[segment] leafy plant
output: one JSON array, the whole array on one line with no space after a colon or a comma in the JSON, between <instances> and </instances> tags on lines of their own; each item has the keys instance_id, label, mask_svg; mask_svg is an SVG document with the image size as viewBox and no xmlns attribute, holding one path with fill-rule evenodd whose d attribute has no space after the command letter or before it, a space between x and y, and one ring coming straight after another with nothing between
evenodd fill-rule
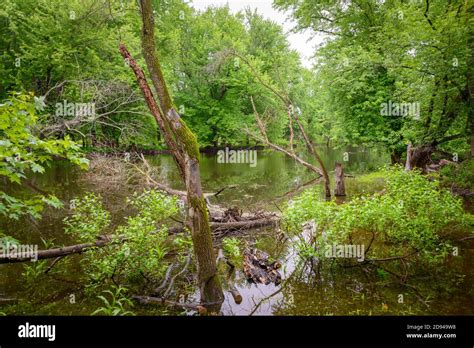
<instances>
[{"instance_id":1,"label":"leafy plant","mask_svg":"<svg viewBox=\"0 0 474 348\"><path fill-rule=\"evenodd\" d=\"M380 279L385 280L387 279L388 275L388 273L386 271L381 268L377 268L377 275Z\"/></svg>"},{"instance_id":2,"label":"leafy plant","mask_svg":"<svg viewBox=\"0 0 474 348\"><path fill-rule=\"evenodd\" d=\"M0 230L0 244L1 246L5 246L9 244L12 245L16 245L20 244L20 241L10 236L6 235L2 232Z\"/></svg>"},{"instance_id":3,"label":"leafy plant","mask_svg":"<svg viewBox=\"0 0 474 348\"><path fill-rule=\"evenodd\" d=\"M438 181L430 181L418 171L407 172L398 167L386 170L384 175L386 184L385 192L378 194L356 198L346 204L338 205L334 202L321 202L316 192L312 190L307 191L290 203L284 214L285 221L289 229L297 233L301 230L302 224L310 220L315 220L317 238L302 248L306 255L319 256L323 258L326 248L334 244L346 244L364 233L374 236L376 241L370 250L372 256L391 255L388 250L397 250L397 255L413 251L417 252L421 260L430 263L440 263L452 249L450 242L446 237L447 233L454 230L472 231L474 224L474 217L463 210L462 201L454 196L447 190L441 188ZM383 248L382 244L390 244L392 248ZM365 240L366 247L370 240Z\"/></svg>"},{"instance_id":4,"label":"leafy plant","mask_svg":"<svg viewBox=\"0 0 474 348\"><path fill-rule=\"evenodd\" d=\"M26 179L31 173L44 173L45 169L56 156L65 158L83 168L87 168L88 160L82 156L79 146L67 136L62 139L48 139L40 138L36 133L35 129L38 119L32 99L32 94L24 94L16 92L12 92L9 99L0 105L0 176L6 177L10 183L21 184L22 179ZM18 219L22 216L29 215L38 219L45 203L56 208L61 207L61 202L54 196L36 195L25 198L14 197L0 190L0 214L12 219Z\"/></svg>"},{"instance_id":5,"label":"leafy plant","mask_svg":"<svg viewBox=\"0 0 474 348\"><path fill-rule=\"evenodd\" d=\"M233 237L229 238L224 238L222 241L222 247L224 254L232 263L237 265L241 264L242 260L242 257L240 249L240 242L237 238Z\"/></svg>"},{"instance_id":6,"label":"leafy plant","mask_svg":"<svg viewBox=\"0 0 474 348\"><path fill-rule=\"evenodd\" d=\"M168 235L167 226L156 226L178 212L177 199L155 190L148 190L141 193L135 193L127 202L137 209L137 214L126 219L126 223L116 227L109 237L112 241L107 247L97 248L93 252L85 254L81 262L92 287L101 286L106 282L112 280L116 283L139 284L152 279L159 279L167 268L167 262L164 260L169 248L166 242ZM109 213L105 211L99 198L92 194L88 194L82 199L76 200L74 214L65 219L68 233L84 241L95 240L99 234L103 234L110 221ZM183 243L189 246L190 242L181 237L177 243Z\"/></svg>"},{"instance_id":7,"label":"leafy plant","mask_svg":"<svg viewBox=\"0 0 474 348\"><path fill-rule=\"evenodd\" d=\"M22 275L24 278L28 286L31 286L35 284L42 275L43 277L45 271L47 267L48 260L38 260L38 261L23 265L24 269Z\"/></svg>"},{"instance_id":8,"label":"leafy plant","mask_svg":"<svg viewBox=\"0 0 474 348\"><path fill-rule=\"evenodd\" d=\"M127 292L127 289L123 287L114 287L114 291L108 290L103 291L104 294L109 295L109 300L106 296L100 295L96 297L105 304L94 311L91 315L98 315L100 314L108 316L117 316L136 315L131 311L127 310L127 307L133 307L132 301L126 297L125 293Z\"/></svg>"},{"instance_id":9,"label":"leafy plant","mask_svg":"<svg viewBox=\"0 0 474 348\"><path fill-rule=\"evenodd\" d=\"M74 213L71 217L66 217L64 220L65 226L65 232L68 234L72 234L82 242L90 242L95 241L100 234L104 234L111 221L109 212L104 209L101 201L101 197L93 193L88 193L83 198L71 200L70 205Z\"/></svg>"}]
</instances>

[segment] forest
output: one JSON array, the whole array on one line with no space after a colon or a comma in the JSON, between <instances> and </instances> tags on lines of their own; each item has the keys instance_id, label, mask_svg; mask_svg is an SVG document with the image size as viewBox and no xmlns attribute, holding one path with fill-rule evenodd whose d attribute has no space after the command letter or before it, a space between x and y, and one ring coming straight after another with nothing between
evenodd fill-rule
<instances>
[{"instance_id":1,"label":"forest","mask_svg":"<svg viewBox=\"0 0 474 348\"><path fill-rule=\"evenodd\" d=\"M0 11L0 316L31 315L135 316L264 315L269 316L474 315L474 2L467 0L266 0L236 10L236 1L135 0L1 0ZM310 60L304 60L293 35L316 39L299 47L311 51ZM267 15L258 5L266 2L278 16Z\"/></svg>"}]
</instances>

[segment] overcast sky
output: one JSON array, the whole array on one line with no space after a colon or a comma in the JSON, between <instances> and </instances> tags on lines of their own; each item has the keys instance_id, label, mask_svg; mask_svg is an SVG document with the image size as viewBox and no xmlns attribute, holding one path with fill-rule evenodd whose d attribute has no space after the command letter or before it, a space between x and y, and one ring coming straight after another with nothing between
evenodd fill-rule
<instances>
[{"instance_id":1,"label":"overcast sky","mask_svg":"<svg viewBox=\"0 0 474 348\"><path fill-rule=\"evenodd\" d=\"M232 13L236 13L248 7L253 9L257 9L257 12L266 18L271 20L283 26L284 32L288 34L287 37L291 47L299 52L303 65L310 68L312 64L311 57L315 51L315 46L322 41L321 37L311 39L309 31L302 33L288 33L295 25L293 21L287 20L288 14L283 12L278 11L272 8L272 0L191 0L190 5L199 10L203 10L212 5L217 6L222 6L228 4Z\"/></svg>"}]
</instances>

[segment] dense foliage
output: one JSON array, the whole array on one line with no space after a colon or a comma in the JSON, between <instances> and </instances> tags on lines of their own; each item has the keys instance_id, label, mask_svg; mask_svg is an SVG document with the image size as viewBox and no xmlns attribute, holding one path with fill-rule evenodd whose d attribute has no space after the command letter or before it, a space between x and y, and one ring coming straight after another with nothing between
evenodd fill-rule
<instances>
[{"instance_id":1,"label":"dense foliage","mask_svg":"<svg viewBox=\"0 0 474 348\"><path fill-rule=\"evenodd\" d=\"M82 142L88 148L98 150L103 147L127 149L156 149L160 147L157 129L142 100L127 66L121 59L117 48L121 39L137 56L140 49L140 21L134 1L113 2L103 1L29 1L7 0L0 13L0 52L1 84L0 98L6 97L8 92L14 90L32 91L46 103L44 112L41 118L42 132L48 134L68 135ZM227 7L209 9L199 13L180 0L154 1L157 42L166 80L170 86L180 112L198 137L201 146L244 145L254 142L240 130L254 125L249 95L259 96L264 103L270 105L277 103L274 97L260 86L250 68L234 52L246 57L256 71L270 81L277 81L292 93L304 94L302 82L313 75L301 67L298 54L290 49L280 26L249 10L234 16ZM58 105L65 101L75 103L95 103L96 114L88 118L75 115L58 115ZM286 118L284 113L276 116L268 133L276 140L281 140Z\"/></svg>"},{"instance_id":2,"label":"dense foliage","mask_svg":"<svg viewBox=\"0 0 474 348\"><path fill-rule=\"evenodd\" d=\"M382 143L390 148L395 159L403 152L409 140L414 144L442 144L448 152L461 154L469 149L467 139L474 120L472 105L472 93L468 92L472 85L473 54L472 41L472 3L463 1L356 1L352 2L333 0L315 2L311 0L275 0L276 5L282 9L289 10L298 21L298 28L310 28L315 32L326 37L326 41L317 52L317 96L322 122L331 124L330 137L338 141L343 137L351 143ZM391 102L395 104L407 103L419 107L419 112L403 114L401 108L394 108L392 113L383 113L382 104ZM454 139L458 141L447 144Z\"/></svg>"},{"instance_id":3,"label":"dense foliage","mask_svg":"<svg viewBox=\"0 0 474 348\"><path fill-rule=\"evenodd\" d=\"M403 162L408 143L426 155L422 170L405 171L397 166L357 178L358 189L348 186L349 198L343 203L321 200L319 187L313 187L289 202L283 213L284 225L297 242L288 246L285 233L279 230L267 238L292 250L295 246L305 265L327 260L330 247L343 245L364 245L359 263L339 258L342 267L360 269L366 277L387 278L389 273L399 278L396 286L405 284L409 271L427 269L440 271L458 255L457 232L469 241L474 227L474 217L463 210L463 201L454 194L469 196L473 194L474 162L468 159L474 124L472 93L474 89L472 31L473 5L469 1L341 0L274 0L274 7L288 11L297 23L296 31L309 29L322 40L311 68L302 67L298 53L291 49L284 28L248 8L234 15L228 6L196 11L186 0L153 0L157 54L177 110L198 140L200 147L246 147L258 145L255 110L260 112L270 142L290 149L288 153L315 162L306 152L299 123L315 145L336 148L351 144L353 150L379 145L390 154L393 162ZM127 152L124 160L138 171L131 175L125 170L106 167L90 175L102 176L101 189L107 192L114 173L115 187L125 186L129 197L120 208L126 220L116 221L117 214L103 203L111 198L90 192L69 201L69 216L55 217L69 242L99 244L85 251L80 258L64 257L23 264L23 278L27 291L38 291L46 277L71 273L79 268L86 295L98 298L102 307L89 314L132 315L130 294L151 294L169 300L171 294L183 301L177 282L183 289L193 283L193 244L188 233L170 235L168 225L189 220L180 201L160 191L143 189L156 173L143 158L144 173L129 152L164 150L165 144L128 65L119 55L118 46L122 41L146 72L140 39L141 21L136 0L2 0L0 11L0 135L0 220L40 219L46 205L60 209L65 203L34 184L58 158L87 169L86 152ZM239 171L238 200L260 195L256 178L263 175L268 196L277 191L270 175L271 170L301 186L287 193L293 194L308 185L302 183L303 174L294 178L286 171L293 161L283 162L280 167L262 158L259 171ZM218 240L219 254L238 269L243 267L245 251L250 242L234 236ZM62 245L27 231L14 232L7 236L0 229L0 243L16 244L43 241L43 250ZM217 191L219 182L228 172L220 168L202 180L208 186L211 176ZM159 180L174 177L163 164ZM369 192L355 197L351 195L356 190ZM388 261L393 268L373 264Z\"/></svg>"},{"instance_id":4,"label":"dense foliage","mask_svg":"<svg viewBox=\"0 0 474 348\"><path fill-rule=\"evenodd\" d=\"M453 164L445 166L440 170L440 180L442 185L450 189L455 193L459 193L469 195L474 191L474 160L470 159L472 160L467 160L459 164L460 165Z\"/></svg>"},{"instance_id":5,"label":"dense foliage","mask_svg":"<svg viewBox=\"0 0 474 348\"><path fill-rule=\"evenodd\" d=\"M67 136L62 139L47 139L38 137L36 130L38 118L32 95L17 93L12 93L9 99L0 106L0 177L5 177L10 184L22 184L22 181L28 181L28 175L32 173L43 173L55 158L62 157L86 169L89 161L84 158L78 145ZM37 194L24 197L14 197L0 190L0 214L12 219L18 219L24 215L29 215L35 218L39 217L45 203L57 208L61 206L61 202L53 195Z\"/></svg>"},{"instance_id":6,"label":"dense foliage","mask_svg":"<svg viewBox=\"0 0 474 348\"><path fill-rule=\"evenodd\" d=\"M157 27L157 41L166 79L170 85L180 112L197 136L201 146L245 145L256 143L242 129L254 126L249 96L254 96L259 110L267 109L270 119L268 133L273 142L283 142L287 137L287 118L278 98L263 86L262 82L290 97L301 114L303 123L315 141L331 141L336 144L382 144L390 148L394 162L400 158L409 140L416 145L429 144L439 146L450 153L462 155L468 151L467 141L473 117L468 85L472 83L472 51L468 39L471 34L470 4L460 0L448 2L398 1L368 1L361 4L335 0L321 2L286 0L274 1L278 8L290 11L298 21L298 29L309 28L326 39L316 53L317 63L313 69L302 68L297 52L291 50L281 27L248 9L234 16L227 7L210 8L200 13L181 0L155 0L154 4ZM134 1L113 2L89 0L64 3L60 1L6 0L0 12L0 67L3 72L0 78L0 99L13 90L32 91L46 102L45 112L40 121L44 132L80 139L89 149L156 149L160 147L158 132L140 97L133 80L117 51L118 41L124 41L135 53L139 51L140 22ZM65 101L96 103L97 114L91 118L57 115L57 103ZM401 106L389 114L382 112L383 104L411 105L410 113L404 114Z\"/></svg>"},{"instance_id":7,"label":"dense foliage","mask_svg":"<svg viewBox=\"0 0 474 348\"><path fill-rule=\"evenodd\" d=\"M461 199L454 197L448 190L440 188L439 181L435 180L431 181L416 171L406 172L402 169L392 168L385 171L386 188L375 195L358 197L345 204L338 205L334 202L322 202L313 190L307 191L290 203L285 212L285 219L290 230L299 232L303 223L313 220L315 228L313 238L301 244L303 256L307 257L314 256L324 259L327 246L357 243L364 244L367 248L373 243L370 250L366 250L366 258L402 256L415 252L426 262L441 262L453 250L446 235L455 231L472 231L474 226L473 216L464 212Z\"/></svg>"},{"instance_id":8,"label":"dense foliage","mask_svg":"<svg viewBox=\"0 0 474 348\"><path fill-rule=\"evenodd\" d=\"M88 280L88 286L94 289L99 286L107 286L108 282L128 286L142 286L148 283L154 284L164 275L169 263L164 259L171 249L177 252L189 251L190 243L178 236L174 242L168 240L168 228L163 224L168 218L176 215L179 211L176 198L167 196L155 190L135 194L128 202L130 206L138 210L137 214L128 217L125 223L118 226L107 233L107 227L110 223L109 213L103 208L100 197L90 193L72 202L73 214L65 219L66 231L79 241L84 242L95 242L98 237L105 238L110 238L110 244L105 247L100 247L85 254L81 262Z\"/></svg>"}]
</instances>

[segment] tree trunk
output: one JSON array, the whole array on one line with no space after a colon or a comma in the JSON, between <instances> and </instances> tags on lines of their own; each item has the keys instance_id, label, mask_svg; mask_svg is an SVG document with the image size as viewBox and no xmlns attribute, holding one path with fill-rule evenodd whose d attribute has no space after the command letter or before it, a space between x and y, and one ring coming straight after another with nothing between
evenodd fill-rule
<instances>
[{"instance_id":1,"label":"tree trunk","mask_svg":"<svg viewBox=\"0 0 474 348\"><path fill-rule=\"evenodd\" d=\"M329 177L325 171L323 175L325 191L325 196L327 200L330 200L331 196L330 183Z\"/></svg>"},{"instance_id":2,"label":"tree trunk","mask_svg":"<svg viewBox=\"0 0 474 348\"><path fill-rule=\"evenodd\" d=\"M325 191L325 195L326 199L330 199L331 197L330 183L329 176L326 169L324 164L319 154L314 147L312 143L307 135L305 130L299 119L298 115L294 112L294 108L292 105L291 110L293 110L292 113L302 134L308 149L313 156L315 156L316 160L320 165L324 182ZM288 104L291 105L293 104Z\"/></svg>"},{"instance_id":3,"label":"tree trunk","mask_svg":"<svg viewBox=\"0 0 474 348\"><path fill-rule=\"evenodd\" d=\"M402 163L402 156L405 151L406 150L401 150L397 148L396 148L392 150L390 154L391 162L392 165L398 164Z\"/></svg>"},{"instance_id":4,"label":"tree trunk","mask_svg":"<svg viewBox=\"0 0 474 348\"><path fill-rule=\"evenodd\" d=\"M142 49L151 79L155 88L159 102L158 106L150 90L143 73L125 47L121 44L121 53L134 71L151 112L154 116L168 146L172 153L186 187L188 204L188 219L187 223L191 232L197 264L199 285L202 303L210 307L212 311L219 311L224 298L218 278L215 258L206 204L201 186L199 163L199 148L196 138L176 111L163 76L160 62L156 54L154 31L154 21L151 0L140 0L142 20Z\"/></svg>"},{"instance_id":5,"label":"tree trunk","mask_svg":"<svg viewBox=\"0 0 474 348\"><path fill-rule=\"evenodd\" d=\"M217 275L216 258L214 254L211 232L206 203L202 192L198 159L189 156L185 153L185 173L188 204L188 225L192 235L193 244L198 266L198 277L201 295L201 302L206 304L218 311L224 299L220 283Z\"/></svg>"},{"instance_id":6,"label":"tree trunk","mask_svg":"<svg viewBox=\"0 0 474 348\"><path fill-rule=\"evenodd\" d=\"M471 135L470 140L471 158L472 156L474 159L474 96L474 75L473 71L474 67L474 34L472 25L469 32L468 47L469 45L469 56L467 68L467 84L469 97L469 101L470 107L468 113L468 121L470 124L470 131ZM474 16L474 5L470 5L469 12Z\"/></svg>"},{"instance_id":7,"label":"tree trunk","mask_svg":"<svg viewBox=\"0 0 474 348\"><path fill-rule=\"evenodd\" d=\"M425 172L426 172L428 165L432 163L431 156L436 149L436 145L430 144L421 145L410 149L410 164L409 162L410 169L406 170L410 170L414 168L418 168ZM408 153L407 154L407 161L408 159ZM407 150L408 151L408 147Z\"/></svg>"},{"instance_id":8,"label":"tree trunk","mask_svg":"<svg viewBox=\"0 0 474 348\"><path fill-rule=\"evenodd\" d=\"M334 195L337 196L344 196L346 195L345 190L344 177L343 168L341 163L336 162L335 165L335 188Z\"/></svg>"},{"instance_id":9,"label":"tree trunk","mask_svg":"<svg viewBox=\"0 0 474 348\"><path fill-rule=\"evenodd\" d=\"M474 158L474 121L471 120L471 128L470 126L471 134L471 140L470 138L471 142L471 157Z\"/></svg>"},{"instance_id":10,"label":"tree trunk","mask_svg":"<svg viewBox=\"0 0 474 348\"><path fill-rule=\"evenodd\" d=\"M406 158L405 169L407 171L411 171L412 169L412 163L413 151L412 144L410 141L407 146Z\"/></svg>"}]
</instances>

